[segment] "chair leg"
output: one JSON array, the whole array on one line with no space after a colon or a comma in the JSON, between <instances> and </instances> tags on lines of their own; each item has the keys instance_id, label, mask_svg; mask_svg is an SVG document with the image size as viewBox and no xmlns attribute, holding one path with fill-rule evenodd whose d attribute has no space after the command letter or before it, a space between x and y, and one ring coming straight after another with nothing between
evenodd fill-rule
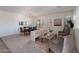
<instances>
[{"instance_id":1,"label":"chair leg","mask_svg":"<svg viewBox=\"0 0 79 59\"><path fill-rule=\"evenodd\" d=\"M49 53L54 53L50 48L49 49Z\"/></svg>"}]
</instances>

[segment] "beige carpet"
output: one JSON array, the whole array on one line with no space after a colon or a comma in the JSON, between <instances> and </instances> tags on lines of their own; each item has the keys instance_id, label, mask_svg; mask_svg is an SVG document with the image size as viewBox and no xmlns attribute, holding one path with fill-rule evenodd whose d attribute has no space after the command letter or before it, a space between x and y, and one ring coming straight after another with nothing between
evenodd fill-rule
<instances>
[{"instance_id":1,"label":"beige carpet","mask_svg":"<svg viewBox=\"0 0 79 59\"><path fill-rule=\"evenodd\" d=\"M31 41L31 39L29 35L28 36L16 35L11 35L9 36L3 37L3 39L2 39L10 51L14 53L42 53L42 51L40 49L36 48L35 48L34 44L35 46L35 42Z\"/></svg>"}]
</instances>

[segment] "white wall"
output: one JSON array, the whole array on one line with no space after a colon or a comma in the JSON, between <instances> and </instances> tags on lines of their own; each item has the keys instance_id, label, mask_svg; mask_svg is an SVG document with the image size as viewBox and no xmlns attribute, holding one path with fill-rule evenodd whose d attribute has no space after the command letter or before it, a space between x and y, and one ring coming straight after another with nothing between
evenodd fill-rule
<instances>
[{"instance_id":1,"label":"white wall","mask_svg":"<svg viewBox=\"0 0 79 59\"><path fill-rule=\"evenodd\" d=\"M79 7L76 7L76 10L74 12L74 20L75 28L74 26L75 32L75 38L76 46L79 53Z\"/></svg>"},{"instance_id":2,"label":"white wall","mask_svg":"<svg viewBox=\"0 0 79 59\"><path fill-rule=\"evenodd\" d=\"M19 33L18 28L19 27L18 23L18 19L16 14L11 13L3 11L0 11L0 37L1 37L14 34Z\"/></svg>"},{"instance_id":3,"label":"white wall","mask_svg":"<svg viewBox=\"0 0 79 59\"><path fill-rule=\"evenodd\" d=\"M37 16L39 17L35 20L33 21L36 22L39 18L41 21L41 27L45 29L49 28L48 27L48 23L50 19L52 22L52 27L51 28L55 31L53 32L57 33L57 31L62 31L63 30L64 22L64 17L67 16L72 16L72 11L67 11L69 12L61 12L63 13L59 12L61 13L56 13L49 15L41 16ZM62 20L62 26L54 26L54 19L56 18L61 18Z\"/></svg>"}]
</instances>

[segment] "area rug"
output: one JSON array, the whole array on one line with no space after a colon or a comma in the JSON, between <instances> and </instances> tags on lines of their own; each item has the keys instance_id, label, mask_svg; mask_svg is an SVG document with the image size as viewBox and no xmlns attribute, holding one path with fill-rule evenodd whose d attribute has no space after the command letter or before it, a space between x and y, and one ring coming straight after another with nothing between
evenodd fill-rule
<instances>
[{"instance_id":1,"label":"area rug","mask_svg":"<svg viewBox=\"0 0 79 59\"><path fill-rule=\"evenodd\" d=\"M13 36L4 37L3 40L4 42L12 53L42 53L42 51L36 48L35 48L34 44L36 43L30 40L31 39L30 36L25 36L15 35L11 35Z\"/></svg>"},{"instance_id":2,"label":"area rug","mask_svg":"<svg viewBox=\"0 0 79 59\"><path fill-rule=\"evenodd\" d=\"M1 37L0 40L0 53L9 53L10 52L8 48L3 41Z\"/></svg>"}]
</instances>

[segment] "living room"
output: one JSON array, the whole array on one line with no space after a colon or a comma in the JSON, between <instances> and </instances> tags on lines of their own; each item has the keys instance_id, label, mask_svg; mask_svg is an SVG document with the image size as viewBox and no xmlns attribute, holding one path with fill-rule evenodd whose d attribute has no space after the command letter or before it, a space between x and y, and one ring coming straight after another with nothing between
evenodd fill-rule
<instances>
[{"instance_id":1,"label":"living room","mask_svg":"<svg viewBox=\"0 0 79 59\"><path fill-rule=\"evenodd\" d=\"M7 6L0 6L0 28L1 26L0 33L0 39L2 43L2 47L0 51L1 52L6 52L10 53L8 52L17 53L70 53L77 52L76 47L74 40L74 36L73 32L74 26L75 25L73 21L74 21L73 17L74 13L76 7L72 6L11 6L13 7ZM64 25L69 25L70 27L65 30L63 29L67 26ZM67 40L68 39L70 40ZM52 42L54 43L51 43Z\"/></svg>"}]
</instances>

